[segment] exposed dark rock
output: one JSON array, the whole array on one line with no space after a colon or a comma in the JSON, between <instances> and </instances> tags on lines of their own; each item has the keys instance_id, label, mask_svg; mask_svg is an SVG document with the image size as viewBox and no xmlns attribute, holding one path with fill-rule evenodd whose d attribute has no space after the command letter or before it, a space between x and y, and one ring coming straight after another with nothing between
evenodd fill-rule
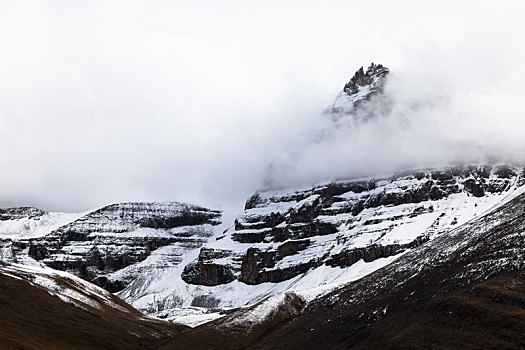
<instances>
[{"instance_id":1,"label":"exposed dark rock","mask_svg":"<svg viewBox=\"0 0 525 350\"><path fill-rule=\"evenodd\" d=\"M214 259L218 259L230 256L232 252L228 250L221 250L206 248L201 248L198 259L199 261L204 262Z\"/></svg>"},{"instance_id":2,"label":"exposed dark rock","mask_svg":"<svg viewBox=\"0 0 525 350\"><path fill-rule=\"evenodd\" d=\"M296 240L297 239L302 239L315 236L319 236L332 234L337 232L337 228L333 224L316 220L315 221L308 223L308 221L305 223L299 223L287 225L284 230L273 231L274 234L273 239L276 242L283 242L290 239Z\"/></svg>"},{"instance_id":3,"label":"exposed dark rock","mask_svg":"<svg viewBox=\"0 0 525 350\"><path fill-rule=\"evenodd\" d=\"M288 214L289 216L287 222L290 224L306 222L311 222L315 218L320 215L320 202L319 198L313 201L312 203L308 203L296 209L290 210Z\"/></svg>"},{"instance_id":4,"label":"exposed dark rock","mask_svg":"<svg viewBox=\"0 0 525 350\"><path fill-rule=\"evenodd\" d=\"M282 223L286 221L286 217L279 213L271 213L264 216L257 216L252 218L248 218L241 222L235 219L235 230L257 230L265 228L273 228Z\"/></svg>"},{"instance_id":5,"label":"exposed dark rock","mask_svg":"<svg viewBox=\"0 0 525 350\"><path fill-rule=\"evenodd\" d=\"M216 308L219 303L219 299L218 299L211 295L199 295L194 298L191 303L191 306L198 307L200 307L210 309Z\"/></svg>"},{"instance_id":6,"label":"exposed dark rock","mask_svg":"<svg viewBox=\"0 0 525 350\"><path fill-rule=\"evenodd\" d=\"M279 269L273 269L269 270L264 268L269 268L274 267L278 257L278 251L261 251L256 248L249 248L243 259L241 269L241 273L238 280L251 285L269 282L277 283L294 277L307 271L311 268L319 266L321 263L321 259L315 259ZM299 243L299 247L305 243Z\"/></svg>"},{"instance_id":7,"label":"exposed dark rock","mask_svg":"<svg viewBox=\"0 0 525 350\"><path fill-rule=\"evenodd\" d=\"M310 240L298 240L296 241L288 241L280 245L277 249L277 255L281 258L285 257L286 256L293 255L298 252L307 248L310 244Z\"/></svg>"},{"instance_id":8,"label":"exposed dark rock","mask_svg":"<svg viewBox=\"0 0 525 350\"><path fill-rule=\"evenodd\" d=\"M126 284L121 281L117 280L109 280L107 277L103 276L99 276L92 280L92 284L93 283L98 286L105 289L110 292L115 293L125 288Z\"/></svg>"},{"instance_id":9,"label":"exposed dark rock","mask_svg":"<svg viewBox=\"0 0 525 350\"><path fill-rule=\"evenodd\" d=\"M50 255L49 251L47 249L45 244L30 244L29 251L29 256L30 256L37 260L41 260L49 257Z\"/></svg>"},{"instance_id":10,"label":"exposed dark rock","mask_svg":"<svg viewBox=\"0 0 525 350\"><path fill-rule=\"evenodd\" d=\"M138 219L136 223L143 227L167 229L183 226L190 226L208 224L217 224L220 219L221 214L217 212L212 212L208 210L203 210L199 212L193 211L189 209L186 209L177 215L169 217L159 216L154 216Z\"/></svg>"},{"instance_id":11,"label":"exposed dark rock","mask_svg":"<svg viewBox=\"0 0 525 350\"><path fill-rule=\"evenodd\" d=\"M273 233L272 229L266 229L268 230L254 231L238 231L232 235L232 239L238 242L243 243L259 243L264 241L269 232Z\"/></svg>"},{"instance_id":12,"label":"exposed dark rock","mask_svg":"<svg viewBox=\"0 0 525 350\"><path fill-rule=\"evenodd\" d=\"M256 193L247 200L245 204L245 210L255 208L257 205L262 204L260 195L257 193Z\"/></svg>"},{"instance_id":13,"label":"exposed dark rock","mask_svg":"<svg viewBox=\"0 0 525 350\"><path fill-rule=\"evenodd\" d=\"M212 286L229 283L235 279L235 278L229 266L210 263L197 262L186 266L182 274L182 279L187 283L208 286Z\"/></svg>"},{"instance_id":14,"label":"exposed dark rock","mask_svg":"<svg viewBox=\"0 0 525 350\"><path fill-rule=\"evenodd\" d=\"M377 65L372 62L365 72L362 66L354 75L349 82L344 85L343 91L349 95L355 94L359 92L359 87L362 87L373 84L376 77L381 78L385 77L389 72L388 68L384 67L380 64ZM382 85L379 87L378 85L378 91L381 91Z\"/></svg>"},{"instance_id":15,"label":"exposed dark rock","mask_svg":"<svg viewBox=\"0 0 525 350\"><path fill-rule=\"evenodd\" d=\"M240 281L249 284L258 284L268 282L276 283L284 281L297 276L301 274L305 273L312 268L318 267L322 264L320 259L314 259L309 261L300 263L280 269L263 270L256 274L248 275L245 276L241 274Z\"/></svg>"},{"instance_id":16,"label":"exposed dark rock","mask_svg":"<svg viewBox=\"0 0 525 350\"><path fill-rule=\"evenodd\" d=\"M11 220L17 220L23 218L33 219L38 218L45 214L46 211L36 208L32 207L16 207L12 208L0 208L0 221Z\"/></svg>"},{"instance_id":17,"label":"exposed dark rock","mask_svg":"<svg viewBox=\"0 0 525 350\"><path fill-rule=\"evenodd\" d=\"M336 118L342 115L359 115L363 116L365 120L378 115L387 115L391 109L388 97L383 94L385 82L389 71L386 67L372 63L365 72L362 66L344 86L343 89L337 96L334 103L325 111ZM373 105L368 102L374 101Z\"/></svg>"},{"instance_id":18,"label":"exposed dark rock","mask_svg":"<svg viewBox=\"0 0 525 350\"><path fill-rule=\"evenodd\" d=\"M467 179L463 184L466 191L470 193L476 197L483 197L485 193L482 184L473 179Z\"/></svg>"},{"instance_id":19,"label":"exposed dark rock","mask_svg":"<svg viewBox=\"0 0 525 350\"><path fill-rule=\"evenodd\" d=\"M512 177L516 176L515 170L510 167L510 166L505 165L502 165L495 167L494 172L498 177L506 179L511 179Z\"/></svg>"},{"instance_id":20,"label":"exposed dark rock","mask_svg":"<svg viewBox=\"0 0 525 350\"><path fill-rule=\"evenodd\" d=\"M61 239L65 241L85 241L89 240L88 237L91 232L80 232L73 230L68 230L63 230L61 233Z\"/></svg>"},{"instance_id":21,"label":"exposed dark rock","mask_svg":"<svg viewBox=\"0 0 525 350\"><path fill-rule=\"evenodd\" d=\"M182 278L186 283L193 284L212 286L228 283L235 279L233 267L225 264L217 264L212 261L215 259L219 259L232 256L233 252L226 250L220 250L205 248L201 248L197 262L185 266L182 274Z\"/></svg>"},{"instance_id":22,"label":"exposed dark rock","mask_svg":"<svg viewBox=\"0 0 525 350\"><path fill-rule=\"evenodd\" d=\"M340 253L330 256L325 262L325 264L334 267L338 266L341 267L347 267L352 265L362 259L366 262L371 262L377 259L389 257L400 253L404 251L418 246L428 241L428 237L422 236L409 243L404 245L398 244L383 245L373 244L366 247L344 250Z\"/></svg>"},{"instance_id":23,"label":"exposed dark rock","mask_svg":"<svg viewBox=\"0 0 525 350\"><path fill-rule=\"evenodd\" d=\"M277 262L287 256L296 254L298 252L307 248L310 243L310 240L300 240L298 241L288 241L280 245L276 250L262 251L256 248L249 248L244 256L241 267L241 274L239 277L239 281L249 284L257 284L267 282L280 282L296 276L307 271L313 267L319 266L321 259L316 259L284 268L268 270L265 268L273 268Z\"/></svg>"}]
</instances>

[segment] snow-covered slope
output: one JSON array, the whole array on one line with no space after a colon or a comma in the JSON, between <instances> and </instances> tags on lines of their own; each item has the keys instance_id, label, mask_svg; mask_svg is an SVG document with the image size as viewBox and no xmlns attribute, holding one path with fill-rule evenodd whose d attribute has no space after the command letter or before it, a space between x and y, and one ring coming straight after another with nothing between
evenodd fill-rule
<instances>
[{"instance_id":1,"label":"snow-covered slope","mask_svg":"<svg viewBox=\"0 0 525 350\"><path fill-rule=\"evenodd\" d=\"M23 264L41 266L29 256L29 240L42 237L64 225L80 218L87 213L75 213L47 212L37 208L25 207L19 208L4 208L0 209L0 260Z\"/></svg>"},{"instance_id":2,"label":"snow-covered slope","mask_svg":"<svg viewBox=\"0 0 525 350\"><path fill-rule=\"evenodd\" d=\"M154 202L133 202L110 205L90 212L77 214L49 213L33 208L18 208L4 209L0 229L0 236L2 240L2 260L16 262L37 266L47 266L72 273L111 291L120 290L142 273L152 270L158 270L178 264L186 253L198 249L213 233L214 227L220 223L221 212L197 206L175 202L160 203ZM147 257L151 257L152 266L142 263Z\"/></svg>"},{"instance_id":3,"label":"snow-covered slope","mask_svg":"<svg viewBox=\"0 0 525 350\"><path fill-rule=\"evenodd\" d=\"M308 301L340 285L360 278L390 263L403 254L424 243L440 236L496 207L522 189L523 177L521 167L478 165L416 170L384 177L333 182L298 191L274 191L257 193L247 201L245 212L236 219L234 227L216 235L197 253L188 254L183 262L177 266L143 275L119 293L121 297L145 312L194 325L218 315L215 311L250 305L276 294L291 291ZM202 317L194 315L208 313Z\"/></svg>"},{"instance_id":4,"label":"snow-covered slope","mask_svg":"<svg viewBox=\"0 0 525 350\"><path fill-rule=\"evenodd\" d=\"M432 349L455 348L520 349L525 341L523 303L525 299L525 234L525 194L518 189L498 204L495 208L408 251L383 268L307 303L295 293L278 294L254 306L236 310L224 317L186 332L165 345L163 349L195 348L250 349Z\"/></svg>"},{"instance_id":5,"label":"snow-covered slope","mask_svg":"<svg viewBox=\"0 0 525 350\"><path fill-rule=\"evenodd\" d=\"M36 238L41 237L58 228L81 217L87 213L72 213L50 212L46 212L36 208L14 208L0 209L0 230L2 238L25 239Z\"/></svg>"}]
</instances>

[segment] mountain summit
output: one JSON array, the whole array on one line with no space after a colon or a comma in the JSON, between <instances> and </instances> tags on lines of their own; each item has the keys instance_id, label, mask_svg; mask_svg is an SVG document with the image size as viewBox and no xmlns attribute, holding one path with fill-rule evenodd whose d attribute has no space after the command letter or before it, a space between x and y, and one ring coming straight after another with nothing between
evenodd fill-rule
<instances>
[{"instance_id":1,"label":"mountain summit","mask_svg":"<svg viewBox=\"0 0 525 350\"><path fill-rule=\"evenodd\" d=\"M356 71L354 75L344 86L342 91L337 96L333 103L328 109L328 113L339 114L351 114L355 112L357 108L362 106L365 101L370 101L372 97L382 93L389 69L380 64L371 63L365 72L363 67Z\"/></svg>"}]
</instances>

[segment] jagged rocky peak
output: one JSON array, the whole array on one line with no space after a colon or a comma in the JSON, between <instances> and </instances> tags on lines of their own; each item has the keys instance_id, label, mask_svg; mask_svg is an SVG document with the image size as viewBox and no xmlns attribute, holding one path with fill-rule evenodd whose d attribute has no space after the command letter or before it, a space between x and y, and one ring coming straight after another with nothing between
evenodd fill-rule
<instances>
[{"instance_id":1,"label":"jagged rocky peak","mask_svg":"<svg viewBox=\"0 0 525 350\"><path fill-rule=\"evenodd\" d=\"M359 107L362 107L364 102L370 101L372 97L381 94L383 90L386 77L389 73L389 69L381 64L372 63L365 71L363 67L356 71L353 77L344 85L343 90L339 93L334 102L328 109L328 113L339 114L351 114L356 112Z\"/></svg>"},{"instance_id":2,"label":"jagged rocky peak","mask_svg":"<svg viewBox=\"0 0 525 350\"><path fill-rule=\"evenodd\" d=\"M384 77L389 73L389 69L379 64L377 65L372 63L365 72L362 66L358 71L357 70L348 83L346 83L343 89L344 92L349 95L357 94L360 90L360 88L367 87L378 90L381 89Z\"/></svg>"}]
</instances>

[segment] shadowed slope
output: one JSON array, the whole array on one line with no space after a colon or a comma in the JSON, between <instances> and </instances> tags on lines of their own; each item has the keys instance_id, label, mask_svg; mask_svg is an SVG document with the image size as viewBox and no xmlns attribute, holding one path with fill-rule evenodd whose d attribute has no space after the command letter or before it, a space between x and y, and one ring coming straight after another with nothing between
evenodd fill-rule
<instances>
[{"instance_id":1,"label":"shadowed slope","mask_svg":"<svg viewBox=\"0 0 525 350\"><path fill-rule=\"evenodd\" d=\"M106 295L99 297L86 291L84 285L77 284L75 279L54 276L54 282L62 294L56 294L52 290L31 282L31 274L7 270L11 266L2 264L0 274L0 349L141 349L148 348L160 340L180 333L186 327L148 318L113 295L110 300L105 299ZM68 294L76 295L77 299L63 297Z\"/></svg>"}]
</instances>

